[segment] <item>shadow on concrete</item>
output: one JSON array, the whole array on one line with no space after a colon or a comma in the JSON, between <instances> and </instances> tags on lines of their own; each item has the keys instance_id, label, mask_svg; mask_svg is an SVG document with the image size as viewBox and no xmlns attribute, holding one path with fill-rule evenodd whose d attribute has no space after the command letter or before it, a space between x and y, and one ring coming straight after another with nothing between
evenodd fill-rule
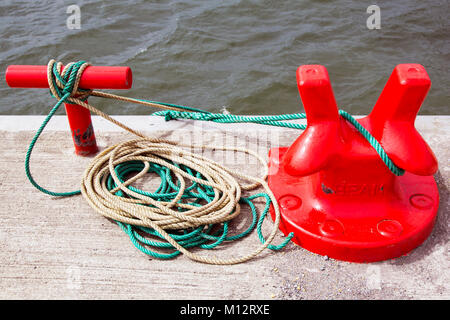
<instances>
[{"instance_id":1,"label":"shadow on concrete","mask_svg":"<svg viewBox=\"0 0 450 320\"><path fill-rule=\"evenodd\" d=\"M446 182L440 171L435 174L435 178L438 186L439 196L439 207L434 227L430 235L420 246L413 250L407 255L393 260L392 265L402 265L414 263L421 260L432 253L436 247L448 243L450 234L449 229L449 223L450 213L449 206L450 192L447 187Z\"/></svg>"}]
</instances>

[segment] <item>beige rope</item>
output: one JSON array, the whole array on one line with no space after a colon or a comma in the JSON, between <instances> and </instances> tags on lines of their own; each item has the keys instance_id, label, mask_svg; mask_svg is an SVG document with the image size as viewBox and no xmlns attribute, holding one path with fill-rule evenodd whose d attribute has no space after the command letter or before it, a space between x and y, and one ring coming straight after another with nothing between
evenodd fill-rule
<instances>
[{"instance_id":1,"label":"beige rope","mask_svg":"<svg viewBox=\"0 0 450 320\"><path fill-rule=\"evenodd\" d=\"M265 181L268 173L268 166L264 159L255 152L246 148L224 147L197 145L193 148L211 149L246 153L257 158L264 168L264 172L261 178L248 175L228 168L212 160L197 154L186 151L183 147L193 147L189 145L183 145L167 140L152 138L132 129L80 99L84 99L87 94L77 90L82 72L89 64L80 68L73 91L68 101L82 106L139 137L139 138L117 144L108 148L96 156L86 169L83 175L81 189L82 195L94 210L106 217L129 224L153 228L165 238L171 245L191 259L200 262L219 265L242 263L256 256L272 242L277 232L280 221L279 209L275 197ZM271 199L275 213L274 225L266 241L251 253L237 258L219 259L195 254L187 250L172 238L165 230L182 229L230 221L241 213L239 202L242 190L252 190L260 186L263 187ZM147 173L151 162L170 168L180 184L180 191L171 202L157 201L149 197L132 191L126 187ZM191 180L212 187L215 195L211 202L200 207L179 202L187 185L186 180ZM144 169L133 177L122 183L115 173L114 165L134 160L144 162ZM172 164L172 162L184 165L200 173L205 179L195 178ZM51 73L55 61L51 60L48 65L49 85L53 94L58 97L57 92L51 80ZM110 174L118 187L113 190L107 190L106 181ZM137 199L116 196L115 192L119 190ZM70 64L61 70L62 64L58 62L57 67L62 76ZM251 183L246 185L238 184L237 177ZM139 100L121 97L122 101L135 102ZM150 104L157 107L168 107L158 104ZM94 92L98 96L104 96L104 93ZM117 96L106 94L115 100ZM184 208L185 212L180 212L177 208ZM141 205L150 203L153 207ZM56 80L58 87L63 85Z\"/></svg>"},{"instance_id":2,"label":"beige rope","mask_svg":"<svg viewBox=\"0 0 450 320\"><path fill-rule=\"evenodd\" d=\"M185 111L185 110L173 106L169 106L156 103L152 102L145 101L129 97L126 97L109 93L98 91L93 90L90 95L106 98L128 102L132 103L139 104L151 107L167 109L167 110L180 111Z\"/></svg>"}]
</instances>

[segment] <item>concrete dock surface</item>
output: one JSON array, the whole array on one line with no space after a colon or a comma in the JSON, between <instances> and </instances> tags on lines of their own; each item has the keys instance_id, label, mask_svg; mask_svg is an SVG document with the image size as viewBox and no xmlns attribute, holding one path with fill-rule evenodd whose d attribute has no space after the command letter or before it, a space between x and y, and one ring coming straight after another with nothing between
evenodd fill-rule
<instances>
[{"instance_id":1,"label":"concrete dock surface","mask_svg":"<svg viewBox=\"0 0 450 320\"><path fill-rule=\"evenodd\" d=\"M419 116L416 121L416 127L433 150L439 162L439 171L434 175L439 186L440 201L436 224L430 237L420 246L405 256L391 260L367 264L343 262L312 253L292 243L279 252L266 250L254 259L242 264L227 266L208 265L192 261L183 255L171 260L159 260L149 257L135 248L125 233L113 222L96 213L81 196L55 198L39 192L28 181L24 171L24 159L28 145L44 117L40 116L0 116L0 204L0 299L240 299L450 299L449 221L450 135L450 116ZM288 146L302 133L298 130L247 124L220 124L182 120L164 121L164 118L151 116L118 116L114 118L148 135L193 144L247 146L266 158L269 147ZM71 191L79 188L82 173L92 158L75 156L66 116L55 116L38 141L31 158L31 170L35 178L42 186L55 191ZM247 254L260 245L256 232L240 241L227 243L213 250L195 251L199 254L225 258ZM95 116L93 122L98 144L101 149L113 144L134 138L132 135ZM206 155L228 166L256 175L260 172L257 162L237 154L205 151ZM250 214L248 208L231 225L232 233L245 228L249 224ZM262 230L266 236L272 228L272 221L267 219ZM284 237L279 231L274 244L281 243ZM258 202L258 208L262 208L264 203ZM147 181L150 188L154 181Z\"/></svg>"}]
</instances>

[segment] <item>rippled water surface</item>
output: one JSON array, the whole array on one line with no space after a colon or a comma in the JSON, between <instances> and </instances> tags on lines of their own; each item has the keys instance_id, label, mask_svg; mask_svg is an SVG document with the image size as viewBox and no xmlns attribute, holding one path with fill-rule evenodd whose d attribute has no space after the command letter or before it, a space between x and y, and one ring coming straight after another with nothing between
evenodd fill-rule
<instances>
[{"instance_id":1,"label":"rippled water surface","mask_svg":"<svg viewBox=\"0 0 450 320\"><path fill-rule=\"evenodd\" d=\"M134 84L132 90L119 92L130 96L199 107L216 112L225 107L232 113L247 114L274 114L299 112L303 110L296 86L295 70L301 64L321 64L327 67L339 107L354 114L368 114L396 64L403 63L419 63L425 66L432 81L432 86L420 114L449 114L450 16L449 1L317 1L252 1L248 0L170 1L91 1L72 0L68 1L0 1L0 114L46 114L54 102L46 90L11 89L6 86L3 73L9 64L46 64L51 57L64 62L85 59L96 65L126 65L132 67ZM157 110L133 105L106 101L93 97L90 102L111 114L147 114ZM366 25L367 7L374 2L381 8L381 30L369 30ZM81 29L72 31L66 27L67 6L77 4L81 10Z\"/></svg>"}]
</instances>

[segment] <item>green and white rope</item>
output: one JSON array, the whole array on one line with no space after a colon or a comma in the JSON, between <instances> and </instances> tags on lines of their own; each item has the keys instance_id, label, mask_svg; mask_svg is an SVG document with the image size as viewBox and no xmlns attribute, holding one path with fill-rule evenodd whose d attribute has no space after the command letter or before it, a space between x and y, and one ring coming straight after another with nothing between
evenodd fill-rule
<instances>
[{"instance_id":1,"label":"green and white rope","mask_svg":"<svg viewBox=\"0 0 450 320\"><path fill-rule=\"evenodd\" d=\"M354 126L363 136L370 144L380 157L383 162L394 175L401 176L406 172L394 164L394 163L389 157L380 144L358 121L344 110L339 110L339 114Z\"/></svg>"},{"instance_id":2,"label":"green and white rope","mask_svg":"<svg viewBox=\"0 0 450 320\"><path fill-rule=\"evenodd\" d=\"M306 129L306 125L303 124L284 122L288 120L306 119L306 114L302 113L281 115L265 116L246 116L212 113L205 113L178 111L160 111L153 113L153 115L160 116L164 116L166 121L169 121L173 119L187 119L205 121L210 121L218 123L254 123L258 124L283 127L302 130ZM404 170L395 165L377 140L352 116L343 110L339 110L339 114L355 127L374 149L387 167L393 174L400 176L404 174Z\"/></svg>"}]
</instances>

